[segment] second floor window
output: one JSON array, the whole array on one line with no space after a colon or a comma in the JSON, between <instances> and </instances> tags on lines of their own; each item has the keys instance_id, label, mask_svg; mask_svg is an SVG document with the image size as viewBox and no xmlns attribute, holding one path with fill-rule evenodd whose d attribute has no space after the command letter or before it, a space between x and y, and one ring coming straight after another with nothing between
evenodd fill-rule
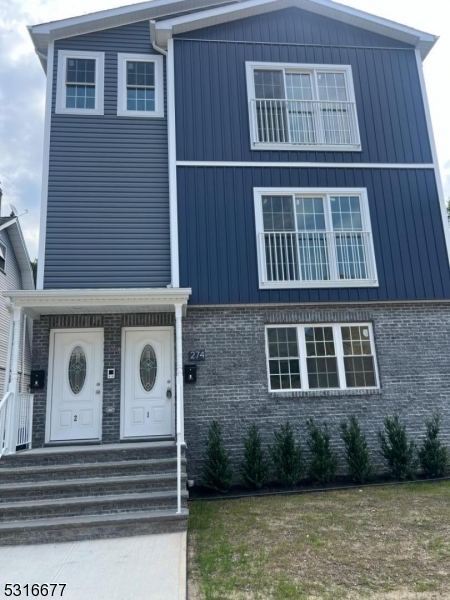
<instances>
[{"instance_id":1,"label":"second floor window","mask_svg":"<svg viewBox=\"0 0 450 600\"><path fill-rule=\"evenodd\" d=\"M366 190L344 189L298 189L256 189L255 201L260 282L260 288L333 287L368 287L378 285Z\"/></svg>"},{"instance_id":2,"label":"second floor window","mask_svg":"<svg viewBox=\"0 0 450 600\"><path fill-rule=\"evenodd\" d=\"M163 56L155 55L118 54L118 95L117 112L118 116L141 117L164 117Z\"/></svg>"},{"instance_id":3,"label":"second floor window","mask_svg":"<svg viewBox=\"0 0 450 600\"><path fill-rule=\"evenodd\" d=\"M267 149L281 147L296 149L310 149L318 146L323 149L360 150L360 142L351 68L346 66L283 65L268 63L247 63L247 80L250 108L250 121L252 145L254 149Z\"/></svg>"},{"instance_id":4,"label":"second floor window","mask_svg":"<svg viewBox=\"0 0 450 600\"><path fill-rule=\"evenodd\" d=\"M56 106L56 113L88 115L103 115L104 53L76 52L61 50L58 53L58 72Z\"/></svg>"}]
</instances>

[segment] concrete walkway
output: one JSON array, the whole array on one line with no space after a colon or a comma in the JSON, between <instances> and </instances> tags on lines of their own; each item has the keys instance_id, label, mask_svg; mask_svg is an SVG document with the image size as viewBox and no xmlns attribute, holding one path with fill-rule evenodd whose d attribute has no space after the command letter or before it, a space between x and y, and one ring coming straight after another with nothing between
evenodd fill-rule
<instances>
[{"instance_id":1,"label":"concrete walkway","mask_svg":"<svg viewBox=\"0 0 450 600\"><path fill-rule=\"evenodd\" d=\"M64 600L186 600L186 533L171 533L137 537L39 545L0 547L0 598L4 597L6 583L30 584L30 598L32 584L57 583L67 583L63 596ZM57 588L54 598L59 597L61 588ZM21 597L26 597L24 590Z\"/></svg>"}]
</instances>

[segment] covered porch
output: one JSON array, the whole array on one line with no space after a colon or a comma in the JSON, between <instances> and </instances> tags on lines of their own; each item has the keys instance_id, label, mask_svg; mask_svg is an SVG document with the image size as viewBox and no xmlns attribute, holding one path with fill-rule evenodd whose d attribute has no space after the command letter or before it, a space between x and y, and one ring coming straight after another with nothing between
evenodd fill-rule
<instances>
[{"instance_id":1,"label":"covered porch","mask_svg":"<svg viewBox=\"0 0 450 600\"><path fill-rule=\"evenodd\" d=\"M81 445L172 441L177 445L178 469L180 475L181 449L184 443L182 322L191 289L156 288L152 289L61 290L16 291L4 293L11 313L11 338L9 346L9 383L0 405L0 456L15 453L18 449ZM20 393L18 372L20 323L24 314L33 320L33 377L29 394Z\"/></svg>"}]
</instances>

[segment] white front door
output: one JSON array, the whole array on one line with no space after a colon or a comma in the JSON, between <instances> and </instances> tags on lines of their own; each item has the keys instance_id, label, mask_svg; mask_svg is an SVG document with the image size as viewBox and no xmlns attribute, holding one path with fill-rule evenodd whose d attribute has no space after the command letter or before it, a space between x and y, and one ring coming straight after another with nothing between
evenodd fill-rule
<instances>
[{"instance_id":1,"label":"white front door","mask_svg":"<svg viewBox=\"0 0 450 600\"><path fill-rule=\"evenodd\" d=\"M163 328L131 329L125 328L123 332L123 360L122 437L127 438L161 436L168 436L173 435L173 397L172 390L173 368L173 328Z\"/></svg>"},{"instance_id":2,"label":"white front door","mask_svg":"<svg viewBox=\"0 0 450 600\"><path fill-rule=\"evenodd\" d=\"M52 331L53 360L51 381L49 382L50 400L50 441L87 440L99 440L101 436L102 380L103 372L103 330L84 329L68 331Z\"/></svg>"}]
</instances>

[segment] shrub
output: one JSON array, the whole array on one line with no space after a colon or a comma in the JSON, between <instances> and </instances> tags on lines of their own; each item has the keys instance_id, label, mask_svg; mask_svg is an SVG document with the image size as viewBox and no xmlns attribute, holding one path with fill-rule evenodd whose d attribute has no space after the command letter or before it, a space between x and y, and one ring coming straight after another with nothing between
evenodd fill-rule
<instances>
[{"instance_id":1,"label":"shrub","mask_svg":"<svg viewBox=\"0 0 450 600\"><path fill-rule=\"evenodd\" d=\"M274 432L275 440L274 446L271 450L272 459L274 463L277 478L282 485L287 487L291 487L298 483L303 473L303 459L300 445L295 443L294 435L291 424L287 423L281 426L279 430Z\"/></svg>"},{"instance_id":2,"label":"shrub","mask_svg":"<svg viewBox=\"0 0 450 600\"><path fill-rule=\"evenodd\" d=\"M244 441L244 459L242 467L242 474L244 482L248 487L258 489L262 488L268 479L269 473L269 466L262 446L260 433L256 424L252 424L248 430L247 434Z\"/></svg>"},{"instance_id":3,"label":"shrub","mask_svg":"<svg viewBox=\"0 0 450 600\"><path fill-rule=\"evenodd\" d=\"M220 424L214 420L211 424L209 429L206 449L204 458L203 475L202 479L205 486L223 493L229 490L233 482L233 471L230 462L230 457L224 445L222 437Z\"/></svg>"},{"instance_id":4,"label":"shrub","mask_svg":"<svg viewBox=\"0 0 450 600\"><path fill-rule=\"evenodd\" d=\"M309 477L316 483L326 484L332 481L335 477L337 469L338 463L336 455L332 451L330 445L330 436L328 428L325 422L322 428L318 427L314 422L312 418L307 421L308 435L308 447L311 453L311 461L308 470Z\"/></svg>"},{"instance_id":5,"label":"shrub","mask_svg":"<svg viewBox=\"0 0 450 600\"><path fill-rule=\"evenodd\" d=\"M345 421L341 422L341 435L345 448L345 456L347 464L348 475L355 483L363 484L370 480L374 477L374 470L369 455L366 437L362 432L356 415L351 415L348 423Z\"/></svg>"},{"instance_id":6,"label":"shrub","mask_svg":"<svg viewBox=\"0 0 450 600\"><path fill-rule=\"evenodd\" d=\"M385 417L384 424L385 432L379 431L378 435L381 448L381 453L387 462L392 476L397 479L403 480L414 478L417 470L416 447L414 442L409 440L406 432L406 428L400 421L399 416L395 414L393 418Z\"/></svg>"},{"instance_id":7,"label":"shrub","mask_svg":"<svg viewBox=\"0 0 450 600\"><path fill-rule=\"evenodd\" d=\"M425 475L431 478L441 477L446 474L449 464L449 456L447 448L443 444L439 437L441 429L442 417L437 413L430 419L426 421L426 437L424 442L419 451L419 460Z\"/></svg>"}]
</instances>

